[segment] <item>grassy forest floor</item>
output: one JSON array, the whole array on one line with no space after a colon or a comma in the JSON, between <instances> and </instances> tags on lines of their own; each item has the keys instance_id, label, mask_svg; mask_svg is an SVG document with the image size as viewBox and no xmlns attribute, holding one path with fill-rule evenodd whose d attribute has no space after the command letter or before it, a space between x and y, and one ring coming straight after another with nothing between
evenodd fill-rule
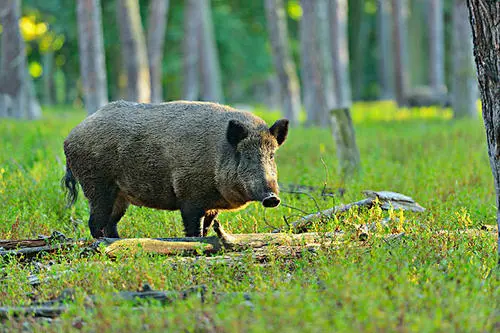
<instances>
[{"instance_id":1,"label":"grassy forest floor","mask_svg":"<svg viewBox=\"0 0 500 333\"><path fill-rule=\"evenodd\" d=\"M361 190L389 190L409 195L427 209L425 213L389 212L399 221L379 233L390 233L395 229L407 233L401 242L392 245L376 238L369 239L364 247L325 248L293 260L285 260L271 253L265 265L253 261L251 251L231 265L199 259L193 263L186 263L180 258L136 254L112 260L102 254L81 255L78 250L48 256L26 263L14 258L0 259L0 307L28 305L34 300L47 300L59 295L66 289L74 290L74 301L68 304L69 310L53 322L29 318L10 318L0 322L0 331L14 329L53 331L67 330L136 332L145 329L156 331L200 331L221 332L308 331L491 332L500 330L500 286L496 260L496 237L490 233L468 234L438 232L473 229L496 223L494 190L481 120L451 120L451 111L428 108L397 111L391 103L357 103L352 113L362 160L362 174L345 185L337 177L335 148L329 129L292 128L288 140L277 155L280 183L317 186L320 190L325 182L335 195L321 198L321 190L311 192L321 209L362 199ZM91 238L86 223L88 216L87 203L81 195L75 207L67 210L60 180L64 172L63 140L70 130L85 117L84 111L65 107L45 109L44 119L37 121L0 120L0 239L31 238L57 230L72 238ZM131 207L118 226L121 237L177 237L183 234L180 213ZM291 222L300 212L283 206L266 210L259 204L253 204L242 211L223 213L220 220L226 231L233 233L266 232L285 224L283 215ZM209 293L203 302L195 296L166 305L153 302L135 303L118 301L111 296L113 292L139 289L145 282L156 290L179 291L203 284ZM315 231L331 231L339 228L349 233L359 223L381 221L389 214L374 208L370 210L352 211L342 217L314 227ZM282 193L283 202L307 212L317 212L316 203L307 196ZM37 287L31 286L28 279L32 273L42 279L63 275L59 278L45 280ZM259 109L259 114L270 123L279 114ZM244 300L237 292L251 293L251 300ZM218 297L217 293L226 293L235 297ZM87 295L98 295L91 302Z\"/></svg>"}]
</instances>

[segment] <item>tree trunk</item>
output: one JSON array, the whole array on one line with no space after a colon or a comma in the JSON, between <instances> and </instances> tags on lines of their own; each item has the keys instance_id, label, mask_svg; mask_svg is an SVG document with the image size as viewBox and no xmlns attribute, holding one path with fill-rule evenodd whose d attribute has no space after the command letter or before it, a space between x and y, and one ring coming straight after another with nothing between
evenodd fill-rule
<instances>
[{"instance_id":1,"label":"tree trunk","mask_svg":"<svg viewBox=\"0 0 500 333\"><path fill-rule=\"evenodd\" d=\"M334 74L334 85L336 89L337 108L349 108L352 102L351 95L351 91L349 75L349 57L348 50L347 27L347 0L330 0L329 3L330 25L331 50L332 58L332 66Z\"/></svg>"},{"instance_id":2,"label":"tree trunk","mask_svg":"<svg viewBox=\"0 0 500 333\"><path fill-rule=\"evenodd\" d=\"M391 4L386 0L377 0L377 33L378 55L378 73L380 89L380 99L392 99L394 96L394 89L393 82L394 84L392 60L393 56L392 52L393 45L391 35Z\"/></svg>"},{"instance_id":3,"label":"tree trunk","mask_svg":"<svg viewBox=\"0 0 500 333\"><path fill-rule=\"evenodd\" d=\"M330 109L330 121L332 134L336 145L339 164L339 173L343 180L350 178L360 167L360 157L358 148L356 143L354 130L349 109L351 105L351 95L349 79L349 61L347 45L347 0L329 0L330 30L330 37L332 49L332 56L331 60L333 69L337 103L334 107Z\"/></svg>"},{"instance_id":4,"label":"tree trunk","mask_svg":"<svg viewBox=\"0 0 500 333\"><path fill-rule=\"evenodd\" d=\"M429 68L429 79L431 88L436 92L446 92L445 77L445 66L444 43L444 23L443 4L443 0L429 0Z\"/></svg>"},{"instance_id":5,"label":"tree trunk","mask_svg":"<svg viewBox=\"0 0 500 333\"><path fill-rule=\"evenodd\" d=\"M104 53L104 47L102 29L100 0L77 0L77 13L78 33L80 68L83 90L84 103L88 114L92 114L102 106L108 103L106 76Z\"/></svg>"},{"instance_id":6,"label":"tree trunk","mask_svg":"<svg viewBox=\"0 0 500 333\"><path fill-rule=\"evenodd\" d=\"M198 34L200 22L198 6L200 0L186 0L184 6L184 27L183 50L183 69L184 73L183 92L183 100L198 100L199 96L199 63L198 65L199 57L199 41Z\"/></svg>"},{"instance_id":7,"label":"tree trunk","mask_svg":"<svg viewBox=\"0 0 500 333\"><path fill-rule=\"evenodd\" d=\"M152 0L149 8L148 31L148 40L147 42L151 92L151 102L155 103L159 103L163 101L162 84L162 69L164 45L168 11L169 4L169 0Z\"/></svg>"},{"instance_id":8,"label":"tree trunk","mask_svg":"<svg viewBox=\"0 0 500 333\"><path fill-rule=\"evenodd\" d=\"M406 64L412 64L406 67L409 72L409 85L407 93L413 90L414 87L420 87L428 84L427 72L428 64L428 45L426 36L427 32L427 24L430 20L426 20L426 5L425 0L420 0L416 1L406 0L407 20L407 25L404 26L403 35L407 42L406 45L408 50L405 55L408 56Z\"/></svg>"},{"instance_id":9,"label":"tree trunk","mask_svg":"<svg viewBox=\"0 0 500 333\"><path fill-rule=\"evenodd\" d=\"M452 89L451 104L455 118L468 117L477 117L477 111L476 102L478 89L477 84L476 72L474 67L473 52L473 46L471 28L467 21L468 15L466 0L453 0L452 22L453 26L452 33Z\"/></svg>"},{"instance_id":10,"label":"tree trunk","mask_svg":"<svg viewBox=\"0 0 500 333\"><path fill-rule=\"evenodd\" d=\"M117 18L119 26L122 49L122 57L127 73L127 99L131 101L143 102L147 103L151 101L151 95L150 78L147 51L146 45L139 9L138 0L121 0L117 2Z\"/></svg>"},{"instance_id":11,"label":"tree trunk","mask_svg":"<svg viewBox=\"0 0 500 333\"><path fill-rule=\"evenodd\" d=\"M312 52L312 50L317 50L317 28L316 30L317 20L316 13L317 1L302 0L301 5L303 13L300 21L300 25L301 69L303 96L303 100L307 115L307 122L309 125L322 126L328 126L328 121L325 98L323 91L319 62L319 57L318 52Z\"/></svg>"},{"instance_id":12,"label":"tree trunk","mask_svg":"<svg viewBox=\"0 0 500 333\"><path fill-rule=\"evenodd\" d=\"M325 96L326 109L329 110L335 107L337 103L334 84L334 77L331 59L330 30L329 23L330 17L328 9L328 0L319 0L316 9L317 23L316 27L317 31L317 49L319 50L318 54L320 66L320 71L322 78L322 83L324 98ZM324 114L328 117L328 113Z\"/></svg>"},{"instance_id":13,"label":"tree trunk","mask_svg":"<svg viewBox=\"0 0 500 333\"><path fill-rule=\"evenodd\" d=\"M291 125L297 125L301 106L300 93L300 88L297 76L295 65L291 58L288 46L288 37L285 8L284 10L283 0L265 0L265 5L267 24L275 69L279 78L280 88L280 93L285 117L289 119Z\"/></svg>"},{"instance_id":14,"label":"tree trunk","mask_svg":"<svg viewBox=\"0 0 500 333\"><path fill-rule=\"evenodd\" d=\"M343 108L339 109L331 109L331 125L332 133L336 146L337 156L339 163L339 172L342 180L345 181L352 177L360 168L360 154L357 146L354 129L349 108Z\"/></svg>"},{"instance_id":15,"label":"tree trunk","mask_svg":"<svg viewBox=\"0 0 500 333\"><path fill-rule=\"evenodd\" d=\"M407 57L406 34L407 8L407 0L392 0L393 27L394 53L394 81L396 101L399 107L405 106L407 104L406 97L408 82L406 61Z\"/></svg>"},{"instance_id":16,"label":"tree trunk","mask_svg":"<svg viewBox=\"0 0 500 333\"><path fill-rule=\"evenodd\" d=\"M35 119L41 117L41 110L36 97L32 80L27 70L27 63L24 39L23 41L19 27L19 22L21 10L21 4L20 0L4 0L0 2L0 23L3 28L3 32L1 36L0 73L0 116L20 118Z\"/></svg>"},{"instance_id":17,"label":"tree trunk","mask_svg":"<svg viewBox=\"0 0 500 333\"><path fill-rule=\"evenodd\" d=\"M199 0L197 3L197 7L199 11L200 22L198 34L199 34L200 48L199 57L200 57L202 89L202 96L203 100L224 103L224 97L222 87L221 74L212 18L212 17L210 0Z\"/></svg>"},{"instance_id":18,"label":"tree trunk","mask_svg":"<svg viewBox=\"0 0 500 333\"><path fill-rule=\"evenodd\" d=\"M500 59L499 55L500 35L499 25L500 19L500 2L487 0L467 0L470 13L470 22L472 27L472 31L475 57L482 103L482 111L486 132L490 164L493 172L497 203L497 222L499 227L498 232L498 259L500 265L500 120Z\"/></svg>"}]
</instances>

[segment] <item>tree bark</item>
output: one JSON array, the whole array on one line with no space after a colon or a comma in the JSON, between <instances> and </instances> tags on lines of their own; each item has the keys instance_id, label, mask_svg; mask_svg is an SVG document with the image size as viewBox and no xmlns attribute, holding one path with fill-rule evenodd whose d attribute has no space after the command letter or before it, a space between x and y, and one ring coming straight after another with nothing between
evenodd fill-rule
<instances>
[{"instance_id":1,"label":"tree bark","mask_svg":"<svg viewBox=\"0 0 500 333\"><path fill-rule=\"evenodd\" d=\"M277 73L280 85L280 93L285 117L289 119L291 125L297 125L301 106L300 92L300 88L295 66L290 54L288 47L288 36L286 19L286 15L284 7L283 0L265 0L265 6L267 23L274 65Z\"/></svg>"},{"instance_id":2,"label":"tree bark","mask_svg":"<svg viewBox=\"0 0 500 333\"><path fill-rule=\"evenodd\" d=\"M334 85L336 89L337 108L350 108L352 101L349 74L349 57L348 50L347 27L347 0L330 0L329 3L330 25L331 50L332 58L332 66L334 74Z\"/></svg>"},{"instance_id":3,"label":"tree bark","mask_svg":"<svg viewBox=\"0 0 500 333\"><path fill-rule=\"evenodd\" d=\"M408 83L406 59L407 59L406 50L407 52L406 39L407 4L406 0L392 0L393 27L394 53L394 81L396 101L399 107L406 106L406 96Z\"/></svg>"},{"instance_id":4,"label":"tree bark","mask_svg":"<svg viewBox=\"0 0 500 333\"><path fill-rule=\"evenodd\" d=\"M323 126L328 126L329 122L327 114L326 103L323 89L319 63L320 52L312 52L312 50L317 50L318 44L317 35L317 19L316 15L317 9L317 1L302 0L301 5L303 13L301 18L299 27L300 31L301 63L301 69L303 96L303 100L306 111L308 125Z\"/></svg>"},{"instance_id":5,"label":"tree bark","mask_svg":"<svg viewBox=\"0 0 500 333\"><path fill-rule=\"evenodd\" d=\"M443 0L429 0L429 79L431 88L436 92L446 92L445 77L444 32Z\"/></svg>"},{"instance_id":6,"label":"tree bark","mask_svg":"<svg viewBox=\"0 0 500 333\"><path fill-rule=\"evenodd\" d=\"M377 32L378 54L378 73L380 89L380 98L385 100L394 98L393 72L392 63L393 56L392 52L393 45L391 35L391 4L386 0L377 0Z\"/></svg>"},{"instance_id":7,"label":"tree bark","mask_svg":"<svg viewBox=\"0 0 500 333\"><path fill-rule=\"evenodd\" d=\"M19 28L19 22L21 11L21 4L20 0L4 0L0 2L0 23L3 28L3 32L1 36L0 73L0 116L7 117L35 119L41 117L41 110L37 100L31 78L27 70L27 61L25 49L25 44Z\"/></svg>"},{"instance_id":8,"label":"tree bark","mask_svg":"<svg viewBox=\"0 0 500 333\"><path fill-rule=\"evenodd\" d=\"M499 28L500 20L500 2L496 1L482 0L467 0L470 16L474 47L474 52L477 69L479 85L482 103L482 113L486 131L488 150L494 181L496 193L498 234L497 242L498 258L500 265L500 79L500 51L499 47L500 43L500 32Z\"/></svg>"},{"instance_id":9,"label":"tree bark","mask_svg":"<svg viewBox=\"0 0 500 333\"><path fill-rule=\"evenodd\" d=\"M199 43L198 32L200 29L200 25L199 10L196 10L200 0L186 0L184 6L184 27L183 50L183 69L184 73L183 92L183 100L198 100L199 96Z\"/></svg>"},{"instance_id":10,"label":"tree bark","mask_svg":"<svg viewBox=\"0 0 500 333\"><path fill-rule=\"evenodd\" d=\"M117 2L117 18L119 26L120 36L122 47L122 57L127 73L127 99L131 101L143 102L147 103L151 101L151 96L150 77L147 52L146 44L140 16L138 0L121 0Z\"/></svg>"},{"instance_id":11,"label":"tree bark","mask_svg":"<svg viewBox=\"0 0 500 333\"><path fill-rule=\"evenodd\" d=\"M77 0L78 43L79 47L80 69L82 81L84 102L87 112L89 115L95 112L102 106L108 103L106 76L104 53L104 46L102 29L100 0Z\"/></svg>"},{"instance_id":12,"label":"tree bark","mask_svg":"<svg viewBox=\"0 0 500 333\"><path fill-rule=\"evenodd\" d=\"M202 94L202 99L206 101L211 101L220 103L224 103L224 96L222 86L221 74L218 55L211 10L211 0L198 0L197 7L199 11L200 22L198 34L199 34L200 48L199 56L201 68Z\"/></svg>"},{"instance_id":13,"label":"tree bark","mask_svg":"<svg viewBox=\"0 0 500 333\"><path fill-rule=\"evenodd\" d=\"M151 92L151 102L155 103L159 103L163 101L162 84L162 67L165 37L169 4L169 0L152 0L149 8L148 31L148 40L147 42Z\"/></svg>"},{"instance_id":14,"label":"tree bark","mask_svg":"<svg viewBox=\"0 0 500 333\"><path fill-rule=\"evenodd\" d=\"M477 112L476 101L478 94L478 90L476 74L473 57L473 45L470 25L467 21L468 15L466 0L453 0L452 22L453 26L452 33L452 47L453 51L452 66L452 87L451 104L455 118L472 117L477 117Z\"/></svg>"},{"instance_id":15,"label":"tree bark","mask_svg":"<svg viewBox=\"0 0 500 333\"><path fill-rule=\"evenodd\" d=\"M336 144L337 156L339 163L339 172L342 180L346 180L352 177L360 168L360 155L356 140L355 133L349 108L343 108L339 109L333 109L330 111L331 115L331 127L334 140Z\"/></svg>"}]
</instances>

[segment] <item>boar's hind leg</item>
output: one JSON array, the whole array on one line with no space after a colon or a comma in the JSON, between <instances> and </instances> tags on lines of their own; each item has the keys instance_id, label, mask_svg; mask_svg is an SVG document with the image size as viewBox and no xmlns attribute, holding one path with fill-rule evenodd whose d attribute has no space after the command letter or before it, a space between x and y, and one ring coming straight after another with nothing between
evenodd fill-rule
<instances>
[{"instance_id":1,"label":"boar's hind leg","mask_svg":"<svg viewBox=\"0 0 500 333\"><path fill-rule=\"evenodd\" d=\"M115 238L119 238L119 235L117 231L117 224L125 213L129 205L129 203L125 198L120 195L118 195L114 203L112 213L104 229L104 233L106 237Z\"/></svg>"},{"instance_id":2,"label":"boar's hind leg","mask_svg":"<svg viewBox=\"0 0 500 333\"><path fill-rule=\"evenodd\" d=\"M212 225L218 214L218 212L216 211L207 211L203 219L203 227L202 236L205 237L207 236L209 230Z\"/></svg>"},{"instance_id":3,"label":"boar's hind leg","mask_svg":"<svg viewBox=\"0 0 500 333\"><path fill-rule=\"evenodd\" d=\"M183 221L185 232L186 237L200 237L201 235L202 223L202 219L205 214L205 210L197 208L190 206L181 207L181 213Z\"/></svg>"},{"instance_id":4,"label":"boar's hind leg","mask_svg":"<svg viewBox=\"0 0 500 333\"><path fill-rule=\"evenodd\" d=\"M107 226L110 220L112 214L115 201L117 197L118 189L114 187L106 186L96 186L93 190L93 194L89 199L90 211L89 226L91 234L94 238L107 237L111 237L107 233Z\"/></svg>"}]
</instances>

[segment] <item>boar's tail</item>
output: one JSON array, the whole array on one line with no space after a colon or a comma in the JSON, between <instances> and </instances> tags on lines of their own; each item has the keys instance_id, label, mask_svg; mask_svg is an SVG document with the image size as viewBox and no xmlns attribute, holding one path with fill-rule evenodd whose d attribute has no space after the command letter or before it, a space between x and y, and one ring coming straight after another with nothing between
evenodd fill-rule
<instances>
[{"instance_id":1,"label":"boar's tail","mask_svg":"<svg viewBox=\"0 0 500 333\"><path fill-rule=\"evenodd\" d=\"M67 162L66 167L66 173L63 177L61 181L61 183L62 187L66 190L67 194L67 207L69 207L73 205L76 201L78 196L78 183L73 174Z\"/></svg>"}]
</instances>

